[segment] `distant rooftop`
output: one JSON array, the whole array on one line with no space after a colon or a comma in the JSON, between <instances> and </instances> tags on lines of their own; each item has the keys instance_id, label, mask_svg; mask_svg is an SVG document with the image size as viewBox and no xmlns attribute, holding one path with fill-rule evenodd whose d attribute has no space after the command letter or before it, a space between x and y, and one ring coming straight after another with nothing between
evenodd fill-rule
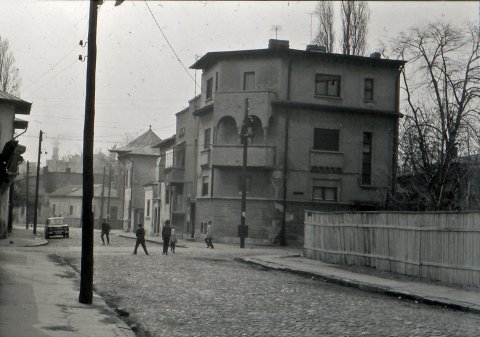
<instances>
[{"instance_id":1,"label":"distant rooftop","mask_svg":"<svg viewBox=\"0 0 480 337\"><path fill-rule=\"evenodd\" d=\"M129 154L152 155L158 155L157 151L151 146L157 144L162 140L150 129L149 130L131 142L126 145L122 147L109 150L109 151L114 152L118 154Z\"/></svg>"},{"instance_id":2,"label":"distant rooftop","mask_svg":"<svg viewBox=\"0 0 480 337\"><path fill-rule=\"evenodd\" d=\"M15 114L30 114L31 107L32 103L27 102L13 95L12 95L0 90L0 103L3 102L9 103L14 105L15 107Z\"/></svg>"}]
</instances>

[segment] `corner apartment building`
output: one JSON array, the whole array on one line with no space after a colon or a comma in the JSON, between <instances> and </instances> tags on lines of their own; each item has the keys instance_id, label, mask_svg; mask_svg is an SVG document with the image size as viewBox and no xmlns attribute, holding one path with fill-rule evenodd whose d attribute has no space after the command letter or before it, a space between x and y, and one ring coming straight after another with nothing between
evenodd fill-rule
<instances>
[{"instance_id":1,"label":"corner apartment building","mask_svg":"<svg viewBox=\"0 0 480 337\"><path fill-rule=\"evenodd\" d=\"M189 168L185 164L177 179L182 182L182 190L176 193L182 198L184 232L199 233L203 231L202 224L211 223L217 240L228 242L238 242L238 227L241 217L241 196L243 157L242 133L244 120L248 120L246 223L248 227L248 242L257 243L282 240L301 240L303 235L303 215L305 210L352 210L381 208L394 181L399 117L399 71L403 65L402 61L381 59L379 54L373 54L369 57L327 53L318 46L307 46L306 50L289 49L289 41L271 40L267 49L215 52L209 52L190 67L202 70L201 95L190 102L189 108L177 114L177 137L183 128L189 139L182 146L191 152ZM181 230L182 224L173 217L173 225ZM193 189L185 188L191 181Z\"/></svg>"}]
</instances>

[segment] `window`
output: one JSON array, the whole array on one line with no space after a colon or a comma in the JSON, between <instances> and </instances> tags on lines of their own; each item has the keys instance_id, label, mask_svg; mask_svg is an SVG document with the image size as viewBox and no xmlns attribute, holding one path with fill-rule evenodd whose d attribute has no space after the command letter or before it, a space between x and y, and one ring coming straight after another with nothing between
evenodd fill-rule
<instances>
[{"instance_id":1,"label":"window","mask_svg":"<svg viewBox=\"0 0 480 337\"><path fill-rule=\"evenodd\" d=\"M53 204L52 209L53 216L56 216L56 206L57 205Z\"/></svg>"},{"instance_id":2,"label":"window","mask_svg":"<svg viewBox=\"0 0 480 337\"><path fill-rule=\"evenodd\" d=\"M245 71L244 76L243 90L247 91L250 90L254 90L255 88L255 72L246 72Z\"/></svg>"},{"instance_id":3,"label":"window","mask_svg":"<svg viewBox=\"0 0 480 337\"><path fill-rule=\"evenodd\" d=\"M208 149L210 146L211 130L210 128L206 129L205 128L204 137L204 149Z\"/></svg>"},{"instance_id":4,"label":"window","mask_svg":"<svg viewBox=\"0 0 480 337\"><path fill-rule=\"evenodd\" d=\"M251 181L251 177L250 176L246 176L245 178L246 190L248 192L250 192ZM242 192L242 175L239 176L238 185L238 191Z\"/></svg>"},{"instance_id":5,"label":"window","mask_svg":"<svg viewBox=\"0 0 480 337\"><path fill-rule=\"evenodd\" d=\"M185 127L181 127L179 131L179 137L183 137L185 134Z\"/></svg>"},{"instance_id":6,"label":"window","mask_svg":"<svg viewBox=\"0 0 480 337\"><path fill-rule=\"evenodd\" d=\"M165 189L165 204L169 204L170 200L170 186L166 186Z\"/></svg>"},{"instance_id":7,"label":"window","mask_svg":"<svg viewBox=\"0 0 480 337\"><path fill-rule=\"evenodd\" d=\"M69 215L73 215L74 206L72 205L70 205L69 208Z\"/></svg>"},{"instance_id":8,"label":"window","mask_svg":"<svg viewBox=\"0 0 480 337\"><path fill-rule=\"evenodd\" d=\"M372 149L372 133L368 132L364 132L363 135L362 161L362 185L370 185L371 183L371 171Z\"/></svg>"},{"instance_id":9,"label":"window","mask_svg":"<svg viewBox=\"0 0 480 337\"><path fill-rule=\"evenodd\" d=\"M117 213L118 211L117 206L111 206L110 211L109 218L112 219L117 219Z\"/></svg>"},{"instance_id":10,"label":"window","mask_svg":"<svg viewBox=\"0 0 480 337\"><path fill-rule=\"evenodd\" d=\"M218 91L219 83L218 84L219 79L218 72L216 72L215 75L215 92Z\"/></svg>"},{"instance_id":11,"label":"window","mask_svg":"<svg viewBox=\"0 0 480 337\"><path fill-rule=\"evenodd\" d=\"M364 100L371 101L373 101L373 97L374 81L373 79L365 79L364 82Z\"/></svg>"},{"instance_id":12,"label":"window","mask_svg":"<svg viewBox=\"0 0 480 337\"><path fill-rule=\"evenodd\" d=\"M146 216L149 217L150 215L150 200L147 200L147 207Z\"/></svg>"},{"instance_id":13,"label":"window","mask_svg":"<svg viewBox=\"0 0 480 337\"><path fill-rule=\"evenodd\" d=\"M314 143L313 150L335 151L339 151L339 129L334 129L314 128Z\"/></svg>"},{"instance_id":14,"label":"window","mask_svg":"<svg viewBox=\"0 0 480 337\"><path fill-rule=\"evenodd\" d=\"M312 200L323 201L337 201L337 181L332 180L313 179Z\"/></svg>"},{"instance_id":15,"label":"window","mask_svg":"<svg viewBox=\"0 0 480 337\"><path fill-rule=\"evenodd\" d=\"M173 167L173 161L174 153L173 149L170 149L165 152L165 168L168 168Z\"/></svg>"},{"instance_id":16,"label":"window","mask_svg":"<svg viewBox=\"0 0 480 337\"><path fill-rule=\"evenodd\" d=\"M315 95L322 96L336 97L340 97L341 78L340 76L323 74L316 74L315 91Z\"/></svg>"},{"instance_id":17,"label":"window","mask_svg":"<svg viewBox=\"0 0 480 337\"><path fill-rule=\"evenodd\" d=\"M209 78L207 81L206 86L206 100L208 100L212 99L213 85L213 78Z\"/></svg>"},{"instance_id":18,"label":"window","mask_svg":"<svg viewBox=\"0 0 480 337\"><path fill-rule=\"evenodd\" d=\"M208 194L208 181L209 177L207 176L203 176L202 179L202 191L201 195L203 196L207 196Z\"/></svg>"}]
</instances>

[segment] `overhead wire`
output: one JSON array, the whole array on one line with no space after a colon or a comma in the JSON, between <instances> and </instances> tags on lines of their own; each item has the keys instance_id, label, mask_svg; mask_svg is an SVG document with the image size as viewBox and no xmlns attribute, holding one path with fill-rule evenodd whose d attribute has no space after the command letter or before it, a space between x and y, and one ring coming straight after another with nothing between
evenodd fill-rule
<instances>
[{"instance_id":1,"label":"overhead wire","mask_svg":"<svg viewBox=\"0 0 480 337\"><path fill-rule=\"evenodd\" d=\"M156 18L147 2L147 0L144 0L145 4L149 11L158 28L168 45L180 64L191 79L200 90L202 90L195 79L190 73L187 68L181 60L163 31Z\"/></svg>"}]
</instances>

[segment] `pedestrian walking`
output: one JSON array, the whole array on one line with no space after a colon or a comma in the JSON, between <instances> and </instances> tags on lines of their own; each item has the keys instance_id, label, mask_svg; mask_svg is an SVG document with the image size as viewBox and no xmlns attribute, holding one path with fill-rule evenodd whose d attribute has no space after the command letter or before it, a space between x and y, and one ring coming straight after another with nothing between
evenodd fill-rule
<instances>
[{"instance_id":1,"label":"pedestrian walking","mask_svg":"<svg viewBox=\"0 0 480 337\"><path fill-rule=\"evenodd\" d=\"M133 254L136 255L137 253L138 246L141 244L146 255L149 255L145 243L145 231L142 224L138 224L138 228L136 232L136 242L134 252Z\"/></svg>"},{"instance_id":2,"label":"pedestrian walking","mask_svg":"<svg viewBox=\"0 0 480 337\"><path fill-rule=\"evenodd\" d=\"M101 233L102 245L106 245L105 244L104 236L106 236L107 240L107 244L109 245L109 240L110 226L106 219L104 218L102 222Z\"/></svg>"},{"instance_id":3,"label":"pedestrian walking","mask_svg":"<svg viewBox=\"0 0 480 337\"><path fill-rule=\"evenodd\" d=\"M170 249L172 253L175 253L175 249L177 241L176 233L175 229L172 229L170 239Z\"/></svg>"},{"instance_id":4,"label":"pedestrian walking","mask_svg":"<svg viewBox=\"0 0 480 337\"><path fill-rule=\"evenodd\" d=\"M170 240L172 229L170 226L170 221L168 220L165 221L165 226L163 226L162 230L163 250L163 255L168 255L168 251Z\"/></svg>"},{"instance_id":5,"label":"pedestrian walking","mask_svg":"<svg viewBox=\"0 0 480 337\"><path fill-rule=\"evenodd\" d=\"M207 245L207 248L211 248L212 249L214 248L213 241L213 236L212 229L210 224L208 224L207 229L207 231L205 241Z\"/></svg>"}]
</instances>

